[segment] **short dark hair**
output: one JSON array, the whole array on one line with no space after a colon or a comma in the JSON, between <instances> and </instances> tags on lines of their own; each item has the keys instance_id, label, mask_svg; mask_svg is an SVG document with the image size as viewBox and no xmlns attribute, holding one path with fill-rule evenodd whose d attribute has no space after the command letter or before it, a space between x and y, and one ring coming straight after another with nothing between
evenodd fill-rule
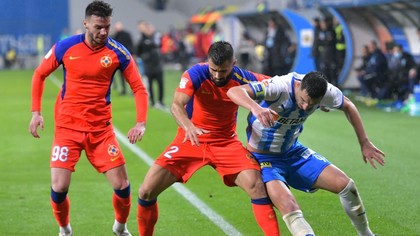
<instances>
[{"instance_id":1,"label":"short dark hair","mask_svg":"<svg viewBox=\"0 0 420 236\"><path fill-rule=\"evenodd\" d=\"M208 51L208 59L211 59L214 64L219 66L226 62L227 61L232 61L234 57L233 47L232 46L229 42L223 41L218 41L213 43L210 47Z\"/></svg>"},{"instance_id":2,"label":"short dark hair","mask_svg":"<svg viewBox=\"0 0 420 236\"><path fill-rule=\"evenodd\" d=\"M96 0L92 2L86 7L85 14L85 18L89 17L93 15L105 18L105 17L109 17L112 16L113 9L111 8L110 4L101 1Z\"/></svg>"},{"instance_id":3,"label":"short dark hair","mask_svg":"<svg viewBox=\"0 0 420 236\"><path fill-rule=\"evenodd\" d=\"M322 73L317 71L313 71L306 74L302 80L301 86L301 90L306 90L310 98L315 99L316 99L320 98L324 96L327 90L328 84L326 76Z\"/></svg>"}]
</instances>

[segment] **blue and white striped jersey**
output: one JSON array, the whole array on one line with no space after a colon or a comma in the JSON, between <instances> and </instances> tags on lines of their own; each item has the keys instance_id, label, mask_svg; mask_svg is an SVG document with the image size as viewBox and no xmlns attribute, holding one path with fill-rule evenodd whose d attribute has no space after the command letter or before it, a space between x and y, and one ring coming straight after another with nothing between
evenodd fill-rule
<instances>
[{"instance_id":1,"label":"blue and white striped jersey","mask_svg":"<svg viewBox=\"0 0 420 236\"><path fill-rule=\"evenodd\" d=\"M277 112L279 118L272 127L268 128L264 127L252 113L249 114L248 119L247 137L249 145L254 148L263 151L267 151L277 153L283 153L289 150L297 140L303 129L303 124L308 117L317 109L321 107L326 107L332 109L337 109L341 107L344 101L343 93L336 87L329 83L326 93L318 105L307 111L302 110L298 108L294 94L294 83L303 79L304 75L293 72L283 76L278 76L259 82L253 82L250 85L254 92L262 107L269 108Z\"/></svg>"}]
</instances>

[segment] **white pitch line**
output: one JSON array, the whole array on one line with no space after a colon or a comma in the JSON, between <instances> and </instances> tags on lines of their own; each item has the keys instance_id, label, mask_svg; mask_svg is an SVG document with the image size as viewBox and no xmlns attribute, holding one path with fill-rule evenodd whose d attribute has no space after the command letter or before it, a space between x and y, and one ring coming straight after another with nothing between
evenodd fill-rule
<instances>
[{"instance_id":1,"label":"white pitch line","mask_svg":"<svg viewBox=\"0 0 420 236\"><path fill-rule=\"evenodd\" d=\"M242 235L235 227L230 224L221 216L214 211L205 203L201 200L191 191L186 187L180 183L175 183L172 187L183 197L192 205L200 211L204 215L208 218L227 235L238 236ZM116 136L119 141L148 165L150 166L154 163L154 159L152 158L145 152L137 146L132 144L128 141L127 137L120 132L116 126L113 126ZM61 83L55 76L51 74L49 78L57 87L61 87Z\"/></svg>"}]
</instances>

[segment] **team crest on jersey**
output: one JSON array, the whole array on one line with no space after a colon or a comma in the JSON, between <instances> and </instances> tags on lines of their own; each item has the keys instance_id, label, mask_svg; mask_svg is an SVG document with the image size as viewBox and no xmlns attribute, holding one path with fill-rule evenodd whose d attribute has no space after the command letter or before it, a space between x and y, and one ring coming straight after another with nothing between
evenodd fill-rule
<instances>
[{"instance_id":1,"label":"team crest on jersey","mask_svg":"<svg viewBox=\"0 0 420 236\"><path fill-rule=\"evenodd\" d=\"M120 151L119 150L116 146L111 144L112 145L109 145L108 149L108 153L109 155L114 157L118 155L119 155Z\"/></svg>"},{"instance_id":2,"label":"team crest on jersey","mask_svg":"<svg viewBox=\"0 0 420 236\"><path fill-rule=\"evenodd\" d=\"M102 66L106 68L110 67L112 64L112 58L110 56L106 55L107 56L103 56L100 61Z\"/></svg>"}]
</instances>

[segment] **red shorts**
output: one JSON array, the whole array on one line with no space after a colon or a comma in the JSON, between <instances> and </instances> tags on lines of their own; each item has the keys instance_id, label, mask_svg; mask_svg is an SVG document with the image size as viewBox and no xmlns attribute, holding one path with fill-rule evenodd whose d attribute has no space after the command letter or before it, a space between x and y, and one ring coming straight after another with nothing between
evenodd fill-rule
<instances>
[{"instance_id":1,"label":"red shorts","mask_svg":"<svg viewBox=\"0 0 420 236\"><path fill-rule=\"evenodd\" d=\"M125 164L125 160L121 152L121 150L112 127L106 130L97 132L84 132L56 126L52 148L50 163L50 168L62 168L67 169L73 172L75 171L75 167L80 157L82 149L84 150L89 161L96 170L102 173L119 166Z\"/></svg>"},{"instance_id":2,"label":"red shorts","mask_svg":"<svg viewBox=\"0 0 420 236\"><path fill-rule=\"evenodd\" d=\"M175 139L157 159L154 163L167 169L177 177L179 182L186 183L188 180L197 170L206 165L212 166L220 175L227 186L235 186L234 180L239 172L249 169L261 170L258 164L251 154L244 148L242 144L236 137L228 140L213 142L200 143L200 146L193 146L189 141L182 143L182 138L175 138Z\"/></svg>"}]
</instances>

